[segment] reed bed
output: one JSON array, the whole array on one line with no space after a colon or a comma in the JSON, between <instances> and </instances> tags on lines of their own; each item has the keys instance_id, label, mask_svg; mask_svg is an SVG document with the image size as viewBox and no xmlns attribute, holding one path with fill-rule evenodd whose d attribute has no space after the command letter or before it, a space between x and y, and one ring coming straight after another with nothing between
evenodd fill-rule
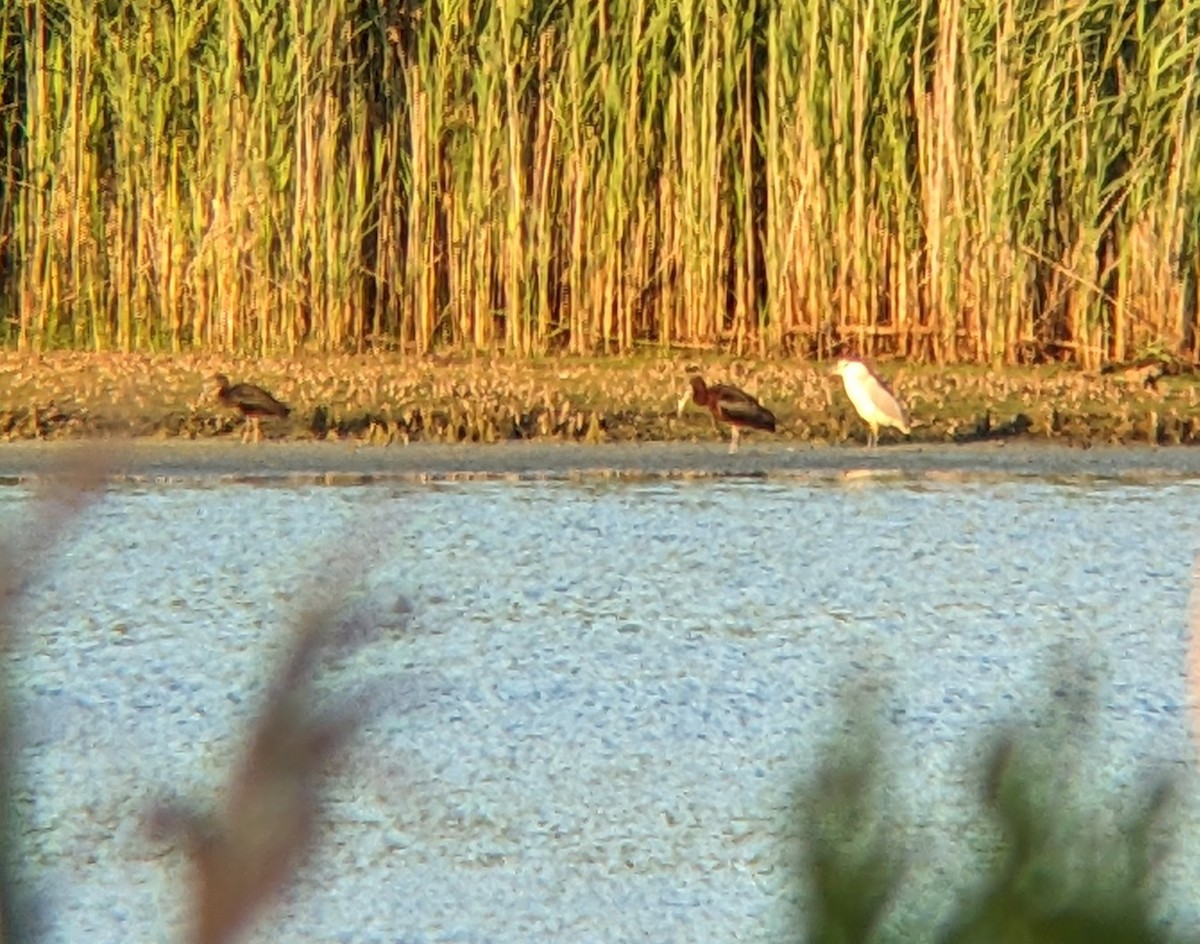
<instances>
[{"instance_id":1,"label":"reed bed","mask_svg":"<svg viewBox=\"0 0 1200 944\"><path fill-rule=\"evenodd\" d=\"M210 398L206 378L219 371L234 380L261 384L293 408L291 418L264 422L264 436L279 439L341 439L379 445L415 442L491 442L526 439L592 442L718 440L729 432L714 428L707 411L691 406L676 414L690 366L700 368L711 382L732 382L758 397L780 420L777 434L750 434L749 442L799 441L817 444L864 442L866 430L826 364L785 362L772 358L711 356L544 360L491 356L418 359L389 355L306 357L264 359L209 355L48 353L32 355L0 352L0 439L136 436L164 438L237 437L243 420ZM931 443L1022 437L1078 443L1188 443L1200 441L1197 387L1193 373L1164 374L1152 387L1145 369L1088 372L1059 367L1014 368L999 372L970 366L943 368L895 364L882 368L916 420L912 441Z\"/></svg>"},{"instance_id":2,"label":"reed bed","mask_svg":"<svg viewBox=\"0 0 1200 944\"><path fill-rule=\"evenodd\" d=\"M1068 360L1090 368L1155 350L1197 358L1197 284L1200 279L1200 0L1153 4L1118 1L812 0L791 4L721 0L608 0L604 3L450 0L420 5L360 0L211 0L195 5L33 0L0 11L0 335L16 348L289 354L305 351L474 351L515 355L621 353L651 345L823 358L835 350L943 363Z\"/></svg>"}]
</instances>

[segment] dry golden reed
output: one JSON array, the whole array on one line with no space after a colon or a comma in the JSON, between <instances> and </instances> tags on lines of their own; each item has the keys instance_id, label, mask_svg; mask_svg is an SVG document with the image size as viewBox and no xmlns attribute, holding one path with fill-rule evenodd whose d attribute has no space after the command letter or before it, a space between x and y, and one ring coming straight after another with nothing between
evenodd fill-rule
<instances>
[{"instance_id":1,"label":"dry golden reed","mask_svg":"<svg viewBox=\"0 0 1200 944\"><path fill-rule=\"evenodd\" d=\"M362 350L617 353L653 345L823 357L835 350L940 362L1071 360L1089 368L1159 350L1196 357L1200 214L1200 3L1011 0L989 6L964 0L810 0L806 2L473 0L401 5L358 0L146 4L130 0L28 0L0 13L0 336L19 348L277 353Z\"/></svg>"}]
</instances>

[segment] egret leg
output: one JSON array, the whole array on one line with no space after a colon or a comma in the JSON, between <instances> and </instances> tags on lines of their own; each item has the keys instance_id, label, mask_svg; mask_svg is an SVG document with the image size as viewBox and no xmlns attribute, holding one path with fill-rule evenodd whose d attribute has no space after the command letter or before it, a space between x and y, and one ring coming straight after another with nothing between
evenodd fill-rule
<instances>
[{"instance_id":1,"label":"egret leg","mask_svg":"<svg viewBox=\"0 0 1200 944\"><path fill-rule=\"evenodd\" d=\"M876 448L878 445L878 428L872 424L869 428L868 448Z\"/></svg>"},{"instance_id":2,"label":"egret leg","mask_svg":"<svg viewBox=\"0 0 1200 944\"><path fill-rule=\"evenodd\" d=\"M730 455L736 453L738 448L740 431L737 425L732 426L731 439L729 451Z\"/></svg>"}]
</instances>

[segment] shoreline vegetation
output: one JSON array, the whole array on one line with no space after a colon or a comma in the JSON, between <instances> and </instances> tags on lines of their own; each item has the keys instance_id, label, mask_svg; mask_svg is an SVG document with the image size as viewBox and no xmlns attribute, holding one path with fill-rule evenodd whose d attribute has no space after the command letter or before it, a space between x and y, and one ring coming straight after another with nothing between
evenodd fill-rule
<instances>
[{"instance_id":1,"label":"shoreline vegetation","mask_svg":"<svg viewBox=\"0 0 1200 944\"><path fill-rule=\"evenodd\" d=\"M1200 204L1200 3L1016 0L987 7L958 0L815 0L795 5L742 0L384 4L375 1L149 4L128 0L31 0L0 11L0 345L21 350L222 351L236 354L503 351L508 357L630 355L641 348L720 347L741 356L823 359L842 354L925 363L1019 364L1065 362L1091 370L1158 352L1197 361Z\"/></svg>"},{"instance_id":2,"label":"shoreline vegetation","mask_svg":"<svg viewBox=\"0 0 1200 944\"><path fill-rule=\"evenodd\" d=\"M0 440L130 437L166 440L218 437L236 441L243 429L242 417L214 400L205 381L216 372L264 386L293 409L290 418L262 422L264 440L341 440L374 445L534 440L590 443L728 441L729 429L715 430L707 412L690 404L676 416L689 368L698 368L709 381L733 383L757 397L779 417L776 434L751 434L751 438L825 445L865 443L866 431L827 362L727 357L695 352L620 358L505 358L490 356L321 356L257 359L218 356L0 352ZM911 443L960 443L1015 438L1079 445L1124 444L1188 444L1200 441L1200 416L1194 364L1150 359L1112 369L1084 371L1059 365L994 369L881 362L878 367L910 409L914 422ZM882 446L907 440L893 431L884 431Z\"/></svg>"}]
</instances>

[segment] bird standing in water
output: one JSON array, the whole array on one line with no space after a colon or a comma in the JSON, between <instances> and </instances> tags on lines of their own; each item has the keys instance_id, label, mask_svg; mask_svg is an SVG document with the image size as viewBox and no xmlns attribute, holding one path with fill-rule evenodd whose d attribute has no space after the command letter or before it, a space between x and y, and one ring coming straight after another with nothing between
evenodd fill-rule
<instances>
[{"instance_id":1,"label":"bird standing in water","mask_svg":"<svg viewBox=\"0 0 1200 944\"><path fill-rule=\"evenodd\" d=\"M231 385L226 375L218 373L209 378L209 382L217 399L225 406L240 411L246 422L241 436L244 443L248 437L257 443L261 438L260 420L264 417L288 417L291 411L289 407L275 398L272 394L257 385L245 383Z\"/></svg>"},{"instance_id":2,"label":"bird standing in water","mask_svg":"<svg viewBox=\"0 0 1200 944\"><path fill-rule=\"evenodd\" d=\"M709 409L715 429L719 420L730 424L732 432L729 453L735 453L738 447L740 428L744 427L771 432L776 430L776 417L749 394L733 386L722 384L707 386L703 378L696 374L690 376L691 390L680 399L677 409L677 415L681 415L689 399L697 405Z\"/></svg>"},{"instance_id":3,"label":"bird standing in water","mask_svg":"<svg viewBox=\"0 0 1200 944\"><path fill-rule=\"evenodd\" d=\"M911 423L907 410L879 376L874 373L864 362L852 359L839 359L831 374L840 376L847 394L856 411L869 427L868 447L872 448L878 445L879 427L894 427L906 435L911 434Z\"/></svg>"}]
</instances>

